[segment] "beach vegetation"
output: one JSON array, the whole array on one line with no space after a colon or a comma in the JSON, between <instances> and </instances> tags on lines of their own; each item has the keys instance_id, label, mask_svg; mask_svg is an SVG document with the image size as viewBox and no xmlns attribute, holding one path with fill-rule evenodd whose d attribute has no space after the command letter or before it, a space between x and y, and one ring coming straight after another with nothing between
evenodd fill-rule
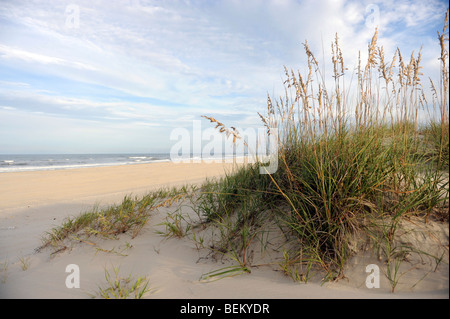
<instances>
[{"instance_id":1,"label":"beach vegetation","mask_svg":"<svg viewBox=\"0 0 450 319\"><path fill-rule=\"evenodd\" d=\"M128 195L124 197L121 203L104 207L100 207L97 205L91 209L76 216L66 218L61 225L53 228L44 234L39 250L48 247L53 247L55 253L63 251L67 248L67 241L85 243L93 246L97 245L87 239L93 236L97 238L108 239L118 238L121 234L128 233L134 239L146 224L154 210L161 207L167 207L178 201L187 194L187 188L175 189L177 188L167 189L163 188L147 194L141 197ZM105 251L105 249L97 248L96 250Z\"/></svg>"},{"instance_id":2,"label":"beach vegetation","mask_svg":"<svg viewBox=\"0 0 450 319\"><path fill-rule=\"evenodd\" d=\"M23 257L19 257L19 260L21 267L22 270L25 271L28 269L31 264L31 262L30 257L21 256Z\"/></svg>"},{"instance_id":3,"label":"beach vegetation","mask_svg":"<svg viewBox=\"0 0 450 319\"><path fill-rule=\"evenodd\" d=\"M8 260L4 260L4 261L0 263L0 283L5 283L7 278L8 268L9 265Z\"/></svg>"},{"instance_id":4,"label":"beach vegetation","mask_svg":"<svg viewBox=\"0 0 450 319\"><path fill-rule=\"evenodd\" d=\"M146 294L150 292L149 281L146 277L139 277L135 279L131 274L126 277L119 275L120 267L115 266L117 267L113 267L113 273L111 273L106 268L104 272L105 274L106 285L100 286L97 295L102 298L107 299L142 299Z\"/></svg>"},{"instance_id":5,"label":"beach vegetation","mask_svg":"<svg viewBox=\"0 0 450 319\"><path fill-rule=\"evenodd\" d=\"M374 33L366 51L367 60L363 60L360 52L355 71L350 71L345 63L337 34L332 45L332 70L330 79L326 77L322 67L306 41L303 45L307 63L305 72L285 68L284 95L276 99L268 95L266 115L258 114L268 133L276 129L278 133L278 171L270 174L259 174L262 164L258 163L248 165L218 181L205 184L198 199L196 209L206 222L228 232L222 235L220 251L241 256L240 265L250 268L246 252L249 242L253 240L267 220L279 220L298 241L297 250L285 252L285 259L281 264L282 270L296 280L306 281L313 267L324 272L323 281L344 278L344 265L355 252L351 242L354 234L363 233L388 259L387 275L394 291L400 277L399 268L402 259L392 257L420 251L398 244L396 235L401 221L413 216L422 217L426 223L431 219L448 220L449 183L448 178L449 142L448 89L448 11L443 30L437 34L441 52L439 59L441 67L439 84L422 78L421 51L411 53L408 60L398 48L391 58L386 57L383 47L378 45L378 31ZM230 129L212 116L204 116L223 133L233 137L233 142L240 142L239 132ZM307 272L300 272L292 266L294 262L305 268Z\"/></svg>"}]
</instances>

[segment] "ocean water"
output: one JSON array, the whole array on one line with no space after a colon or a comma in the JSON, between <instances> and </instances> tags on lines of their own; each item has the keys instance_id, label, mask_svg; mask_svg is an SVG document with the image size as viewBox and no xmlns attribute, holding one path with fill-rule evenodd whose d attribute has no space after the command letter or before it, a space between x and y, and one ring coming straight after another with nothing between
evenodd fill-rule
<instances>
[{"instance_id":1,"label":"ocean water","mask_svg":"<svg viewBox=\"0 0 450 319\"><path fill-rule=\"evenodd\" d=\"M152 153L150 154L43 154L21 155L4 155L0 154L0 173L28 171L49 170L67 169L89 167L142 164L162 162L172 162L170 153ZM214 156L206 156L191 154L187 156L177 157L173 160L178 162L181 158L184 160L222 160L227 159L232 163L233 155L225 154Z\"/></svg>"},{"instance_id":2,"label":"ocean water","mask_svg":"<svg viewBox=\"0 0 450 319\"><path fill-rule=\"evenodd\" d=\"M155 154L53 154L19 155L0 155L0 173L26 171L47 170L68 169L72 168L93 167L106 166L123 165L140 164L160 162L170 162L170 153L157 153Z\"/></svg>"}]
</instances>

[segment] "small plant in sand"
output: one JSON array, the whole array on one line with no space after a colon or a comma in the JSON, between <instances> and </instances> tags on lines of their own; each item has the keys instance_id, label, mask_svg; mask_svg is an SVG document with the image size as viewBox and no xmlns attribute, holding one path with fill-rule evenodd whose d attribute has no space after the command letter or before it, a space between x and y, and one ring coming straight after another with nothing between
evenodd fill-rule
<instances>
[{"instance_id":1,"label":"small plant in sand","mask_svg":"<svg viewBox=\"0 0 450 319\"><path fill-rule=\"evenodd\" d=\"M168 237L182 237L186 235L189 231L191 226L190 224L183 215L181 211L183 207L179 207L172 212L167 213L165 221L156 226L165 226L165 231L157 231L157 233L163 236ZM184 191L174 196L170 197L163 202L160 206L165 207L169 207L184 200L189 194L186 189Z\"/></svg>"},{"instance_id":2,"label":"small plant in sand","mask_svg":"<svg viewBox=\"0 0 450 319\"><path fill-rule=\"evenodd\" d=\"M1 263L0 264L0 283L5 283L7 278L8 265L8 261L6 260Z\"/></svg>"},{"instance_id":3,"label":"small plant in sand","mask_svg":"<svg viewBox=\"0 0 450 319\"><path fill-rule=\"evenodd\" d=\"M107 270L105 268L105 278L107 283L105 287L99 287L98 296L99 296L105 299L130 299L128 298L140 299L144 297L150 290L149 286L149 281L144 277L139 277L136 279L132 278L131 274L127 277L121 277L119 274L120 267L113 267L113 275Z\"/></svg>"},{"instance_id":4,"label":"small plant in sand","mask_svg":"<svg viewBox=\"0 0 450 319\"><path fill-rule=\"evenodd\" d=\"M31 262L30 257L19 257L19 261L21 266L21 269L24 271L28 269L31 264Z\"/></svg>"}]
</instances>

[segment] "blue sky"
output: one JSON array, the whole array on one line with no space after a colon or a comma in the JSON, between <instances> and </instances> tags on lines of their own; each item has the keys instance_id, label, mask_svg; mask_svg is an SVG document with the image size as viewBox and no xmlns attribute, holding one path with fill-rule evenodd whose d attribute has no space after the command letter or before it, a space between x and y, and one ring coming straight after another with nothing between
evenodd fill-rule
<instances>
[{"instance_id":1,"label":"blue sky","mask_svg":"<svg viewBox=\"0 0 450 319\"><path fill-rule=\"evenodd\" d=\"M375 22L379 29L379 43L391 57L398 46L406 56L422 47L422 64L431 77L435 77L439 68L436 30L442 31L447 1L377 1L313 0L177 1L128 0L106 1L94 0L40 1L0 0L0 153L93 153L168 152L174 141L170 141L170 132L179 127L191 128L193 120L200 120L202 115L212 116L229 125L248 127L260 125L256 112L265 113L267 93L277 97L283 94L282 82L284 67L303 69L305 60L302 44L306 39L318 57L329 59L330 43L338 32L345 62L350 69L356 65L359 50L364 52L373 34ZM210 126L204 119L201 124L206 128Z\"/></svg>"}]
</instances>

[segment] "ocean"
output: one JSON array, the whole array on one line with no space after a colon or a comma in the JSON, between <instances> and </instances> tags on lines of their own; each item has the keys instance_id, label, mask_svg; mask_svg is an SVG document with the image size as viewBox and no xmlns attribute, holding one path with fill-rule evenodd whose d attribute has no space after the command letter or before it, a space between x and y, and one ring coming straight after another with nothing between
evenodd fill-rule
<instances>
[{"instance_id":1,"label":"ocean","mask_svg":"<svg viewBox=\"0 0 450 319\"><path fill-rule=\"evenodd\" d=\"M78 168L107 166L140 164L160 162L170 162L170 153L157 153L155 154L44 154L22 155L0 155L0 173L43 170L52 170Z\"/></svg>"},{"instance_id":2,"label":"ocean","mask_svg":"<svg viewBox=\"0 0 450 319\"><path fill-rule=\"evenodd\" d=\"M162 162L172 162L170 153L152 153L150 154L43 154L21 155L8 155L0 154L0 173L30 171L68 169L90 167L142 164ZM232 161L234 155L224 154L217 156L205 156L192 154L186 157L186 160L219 160L228 159ZM179 161L181 158L175 158L175 161Z\"/></svg>"}]
</instances>

